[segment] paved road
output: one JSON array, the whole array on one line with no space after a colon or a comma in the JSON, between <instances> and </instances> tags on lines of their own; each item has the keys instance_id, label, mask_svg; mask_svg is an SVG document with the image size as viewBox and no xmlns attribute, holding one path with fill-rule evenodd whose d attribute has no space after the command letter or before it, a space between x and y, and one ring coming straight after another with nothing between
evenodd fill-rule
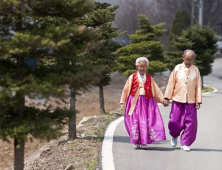
<instances>
[{"instance_id":1,"label":"paved road","mask_svg":"<svg viewBox=\"0 0 222 170\"><path fill-rule=\"evenodd\" d=\"M203 103L201 107L198 112L198 131L197 138L195 142L191 147L191 152L185 152L180 150L180 144L175 149L170 146L170 140L171 138L168 134L168 130L167 126L169 118L170 107L164 108L163 106L159 106L164 120L167 137L168 140L157 143L150 145L148 149L135 150L132 144L129 143L129 139L125 129L123 121L119 123L115 131L113 139L113 158L115 170L222 170L222 59L216 59L213 66L213 73L206 77L204 77L204 83L208 85L212 86L218 89L217 92L208 94L203 96Z\"/></svg>"}]
</instances>

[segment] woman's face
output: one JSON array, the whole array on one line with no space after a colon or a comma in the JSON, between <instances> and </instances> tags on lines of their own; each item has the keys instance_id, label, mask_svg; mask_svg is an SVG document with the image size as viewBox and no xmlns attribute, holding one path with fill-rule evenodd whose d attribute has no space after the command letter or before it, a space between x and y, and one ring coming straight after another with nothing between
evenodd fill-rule
<instances>
[{"instance_id":1,"label":"woman's face","mask_svg":"<svg viewBox=\"0 0 222 170\"><path fill-rule=\"evenodd\" d=\"M139 63L136 67L140 74L145 74L146 72L148 67L146 62L144 61L143 61L139 62Z\"/></svg>"}]
</instances>

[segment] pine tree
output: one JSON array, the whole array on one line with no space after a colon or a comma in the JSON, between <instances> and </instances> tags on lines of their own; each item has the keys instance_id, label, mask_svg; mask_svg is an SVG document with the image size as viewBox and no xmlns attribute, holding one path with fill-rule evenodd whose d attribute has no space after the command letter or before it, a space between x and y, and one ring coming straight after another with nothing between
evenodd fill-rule
<instances>
[{"instance_id":1,"label":"pine tree","mask_svg":"<svg viewBox=\"0 0 222 170\"><path fill-rule=\"evenodd\" d=\"M190 26L191 22L190 20L190 16L186 10L184 9L180 9L178 10L177 10L173 19L171 28L170 29L168 43L168 47L170 50L170 46L172 49L173 47L171 47L171 43L173 40L175 35L176 36L181 35L182 31L186 29Z\"/></svg>"},{"instance_id":2,"label":"pine tree","mask_svg":"<svg viewBox=\"0 0 222 170\"><path fill-rule=\"evenodd\" d=\"M178 59L175 59L173 55L172 57L171 54L172 52L176 52L176 47L174 45L175 39L176 37L181 35L183 30L187 29L190 25L191 24L190 17L186 10L184 9L178 9L176 13L173 20L169 35L167 50L167 58L168 68L172 71L175 65L175 63L178 63Z\"/></svg>"},{"instance_id":3,"label":"pine tree","mask_svg":"<svg viewBox=\"0 0 222 170\"><path fill-rule=\"evenodd\" d=\"M148 70L149 74L153 74L157 72L161 72L166 70L166 65L162 62L164 62L163 50L163 46L160 40L158 40L158 37L162 36L163 34L166 30L162 28L164 24L151 25L148 18L144 15L138 15L139 24L139 28L135 33L135 34L130 35L130 44L117 50L117 54L119 55L117 63L117 70L122 73L123 73L124 76L129 76L132 72L136 71L135 62L136 59L143 56L148 58L150 60L150 64Z\"/></svg>"},{"instance_id":4,"label":"pine tree","mask_svg":"<svg viewBox=\"0 0 222 170\"><path fill-rule=\"evenodd\" d=\"M198 68L199 68L202 79L202 84L203 82L203 76L210 74L212 70L212 64L214 61L214 54L216 53L217 49L216 43L217 41L216 35L214 31L209 26L205 26L201 27L201 26L197 24L192 26L191 26L187 29L183 31L181 36L176 37L175 41L173 43L176 49L172 52L170 52L170 55L174 58L172 59L174 62L174 66L182 62L182 56L183 52L187 49L191 49L194 50L197 55L197 57L194 63Z\"/></svg>"},{"instance_id":5,"label":"pine tree","mask_svg":"<svg viewBox=\"0 0 222 170\"><path fill-rule=\"evenodd\" d=\"M117 57L117 55L113 53L121 46L117 43L112 40L112 39L116 37L120 34L117 30L117 29L112 26L112 22L114 21L115 17L115 12L118 7L119 6L113 6L112 8L111 4L106 3L102 3L96 2L96 6L95 10L94 10L87 15L87 18L85 18L85 22L88 27L92 27L94 28L99 27L100 29L98 32L98 39L96 39L100 42L98 46L86 54L85 55L86 62L92 64L96 66L98 70L96 74L98 80L92 84L98 87L99 87L100 112L101 114L105 113L104 95L103 91L103 87L109 85L109 84L111 80L110 74L114 71L115 65L115 61Z\"/></svg>"},{"instance_id":6,"label":"pine tree","mask_svg":"<svg viewBox=\"0 0 222 170\"><path fill-rule=\"evenodd\" d=\"M74 71L84 69L79 65L72 65L72 63L78 63L77 53L84 51L88 47L90 42L94 36L94 29L88 30L83 26L79 26L74 22L76 17L77 19L93 9L93 3L89 0L34 0L9 0L0 2L0 96L0 138L7 141L12 137L14 140L14 169L21 170L24 168L24 153L25 141L30 133L33 137L50 140L61 135L61 130L66 123L67 116L71 116L76 113L60 108L54 109L46 103L53 97L59 99L58 102L61 102L65 95L64 90L67 84L72 83L77 76ZM44 104L47 109L40 109L35 105L26 105L26 98L33 99L38 99L46 102Z\"/></svg>"}]
</instances>

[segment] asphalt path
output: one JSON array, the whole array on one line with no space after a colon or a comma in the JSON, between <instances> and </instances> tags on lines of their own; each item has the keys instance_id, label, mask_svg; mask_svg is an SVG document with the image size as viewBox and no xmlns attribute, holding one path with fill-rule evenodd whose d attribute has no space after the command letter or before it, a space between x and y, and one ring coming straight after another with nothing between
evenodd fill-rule
<instances>
[{"instance_id":1,"label":"asphalt path","mask_svg":"<svg viewBox=\"0 0 222 170\"><path fill-rule=\"evenodd\" d=\"M129 143L129 138L124 125L123 121L120 121L115 129L112 141L112 152L114 169L117 170L222 170L222 59L215 59L213 66L213 73L204 77L204 84L217 88L216 92L205 94L203 96L203 103L198 111L198 128L197 139L191 147L191 151L189 152L182 151L180 148L180 142L178 139L178 144L176 148L172 148L170 144L171 137L168 133L168 124L171 105L168 107L159 106L164 122L167 139L168 140L149 145L148 149L134 149L133 144ZM110 168L102 168L106 170Z\"/></svg>"}]
</instances>

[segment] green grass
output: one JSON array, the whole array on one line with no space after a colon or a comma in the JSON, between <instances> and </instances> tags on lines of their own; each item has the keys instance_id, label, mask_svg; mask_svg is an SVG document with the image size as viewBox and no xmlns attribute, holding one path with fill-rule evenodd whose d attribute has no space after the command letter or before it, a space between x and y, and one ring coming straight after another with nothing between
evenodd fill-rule
<instances>
[{"instance_id":1,"label":"green grass","mask_svg":"<svg viewBox=\"0 0 222 170\"><path fill-rule=\"evenodd\" d=\"M209 86L206 87L205 85L203 89L202 88L202 93L209 92L213 91L213 88Z\"/></svg>"},{"instance_id":2,"label":"green grass","mask_svg":"<svg viewBox=\"0 0 222 170\"><path fill-rule=\"evenodd\" d=\"M88 170L95 170L98 160L98 153L96 153L93 157L91 161L88 166L89 167Z\"/></svg>"}]
</instances>

